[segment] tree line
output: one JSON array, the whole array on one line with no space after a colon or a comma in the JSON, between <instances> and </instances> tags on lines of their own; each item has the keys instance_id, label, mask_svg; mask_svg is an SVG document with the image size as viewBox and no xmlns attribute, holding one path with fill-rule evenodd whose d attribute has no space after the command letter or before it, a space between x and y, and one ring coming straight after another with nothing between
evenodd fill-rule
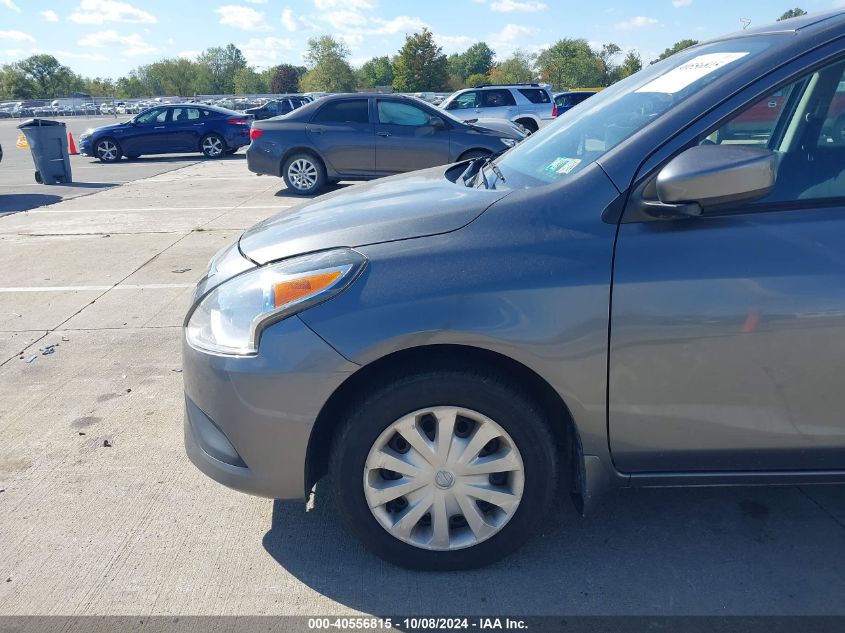
<instances>
[{"instance_id":1,"label":"tree line","mask_svg":"<svg viewBox=\"0 0 845 633\"><path fill-rule=\"evenodd\" d=\"M119 79L81 77L49 54L38 54L17 62L0 66L0 100L63 97L76 93L85 93L97 97L131 98L166 95L187 97L200 94L277 94L292 92L349 92L359 89L391 88L399 92L449 91L485 83L494 84L545 82L557 89L607 86L640 70L643 60L635 50L624 52L614 42L593 47L584 38L564 38L535 54L520 50L497 62L495 51L484 42L473 44L461 53L445 55L431 31L425 28L420 32L409 35L396 55L374 57L355 70L350 63L350 49L341 41L328 35L310 39L303 66L283 64L261 71L250 66L242 52L234 44L208 48L193 59L171 58L140 66ZM652 64L699 42L685 38L666 49ZM780 16L779 20L805 15L805 11L794 7Z\"/></svg>"}]
</instances>

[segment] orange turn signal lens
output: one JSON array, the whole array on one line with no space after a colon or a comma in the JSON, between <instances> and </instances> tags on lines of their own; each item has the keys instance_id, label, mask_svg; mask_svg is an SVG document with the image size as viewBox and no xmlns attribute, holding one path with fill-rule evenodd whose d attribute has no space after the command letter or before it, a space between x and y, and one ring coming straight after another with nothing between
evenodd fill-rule
<instances>
[{"instance_id":1,"label":"orange turn signal lens","mask_svg":"<svg viewBox=\"0 0 845 633\"><path fill-rule=\"evenodd\" d=\"M279 308L283 306L294 302L311 295L329 286L337 280L341 275L341 271L332 271L330 272L320 273L277 283L273 287L275 308Z\"/></svg>"}]
</instances>

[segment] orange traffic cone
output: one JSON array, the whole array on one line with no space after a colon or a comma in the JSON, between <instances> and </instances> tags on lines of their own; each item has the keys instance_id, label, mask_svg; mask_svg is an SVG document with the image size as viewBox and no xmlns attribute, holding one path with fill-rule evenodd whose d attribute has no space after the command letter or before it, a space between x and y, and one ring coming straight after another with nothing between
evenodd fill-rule
<instances>
[{"instance_id":1,"label":"orange traffic cone","mask_svg":"<svg viewBox=\"0 0 845 633\"><path fill-rule=\"evenodd\" d=\"M69 154L72 155L78 155L78 152L71 132L68 133L69 139Z\"/></svg>"}]
</instances>

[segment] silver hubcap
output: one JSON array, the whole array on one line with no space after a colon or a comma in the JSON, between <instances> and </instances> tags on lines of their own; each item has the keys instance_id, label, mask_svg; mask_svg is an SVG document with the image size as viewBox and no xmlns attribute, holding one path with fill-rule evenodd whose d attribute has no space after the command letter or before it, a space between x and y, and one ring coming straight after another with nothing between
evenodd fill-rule
<instances>
[{"instance_id":1,"label":"silver hubcap","mask_svg":"<svg viewBox=\"0 0 845 633\"><path fill-rule=\"evenodd\" d=\"M365 497L373 515L390 534L408 544L428 550L452 550L473 546L491 537L503 528L516 512L523 494L524 480L524 465L517 447L504 429L491 419L473 410L443 406L416 411L392 423L376 440L366 459L363 477Z\"/></svg>"},{"instance_id":2,"label":"silver hubcap","mask_svg":"<svg viewBox=\"0 0 845 633\"><path fill-rule=\"evenodd\" d=\"M300 190L307 190L311 188L317 183L318 173L317 167L311 161L304 159L297 159L291 163L288 169L288 176L291 183L294 187Z\"/></svg>"},{"instance_id":3,"label":"silver hubcap","mask_svg":"<svg viewBox=\"0 0 845 633\"><path fill-rule=\"evenodd\" d=\"M203 140L203 150L206 155L211 156L216 156L220 155L223 151L223 144L220 138L214 137L209 137Z\"/></svg>"},{"instance_id":4,"label":"silver hubcap","mask_svg":"<svg viewBox=\"0 0 845 633\"><path fill-rule=\"evenodd\" d=\"M101 159L106 160L115 160L117 156L117 148L115 144L110 141L101 141L98 145L97 149L98 155Z\"/></svg>"}]
</instances>

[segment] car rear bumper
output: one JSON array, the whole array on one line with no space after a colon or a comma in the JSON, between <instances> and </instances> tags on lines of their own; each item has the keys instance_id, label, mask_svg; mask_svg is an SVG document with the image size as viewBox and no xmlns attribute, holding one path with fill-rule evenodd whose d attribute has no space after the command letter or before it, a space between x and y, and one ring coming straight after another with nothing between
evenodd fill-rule
<instances>
[{"instance_id":1,"label":"car rear bumper","mask_svg":"<svg viewBox=\"0 0 845 633\"><path fill-rule=\"evenodd\" d=\"M289 500L302 499L306 494L306 458L313 425L328 398L358 366L345 359L295 316L270 326L262 335L259 354L249 357L225 357L198 351L183 341L183 375L185 395L184 439L188 457L206 475L227 486L254 495Z\"/></svg>"},{"instance_id":2,"label":"car rear bumper","mask_svg":"<svg viewBox=\"0 0 845 633\"><path fill-rule=\"evenodd\" d=\"M274 143L262 142L253 142L249 146L246 152L247 164L249 170L257 174L264 175L281 176L281 161L283 153L282 149Z\"/></svg>"}]
</instances>

